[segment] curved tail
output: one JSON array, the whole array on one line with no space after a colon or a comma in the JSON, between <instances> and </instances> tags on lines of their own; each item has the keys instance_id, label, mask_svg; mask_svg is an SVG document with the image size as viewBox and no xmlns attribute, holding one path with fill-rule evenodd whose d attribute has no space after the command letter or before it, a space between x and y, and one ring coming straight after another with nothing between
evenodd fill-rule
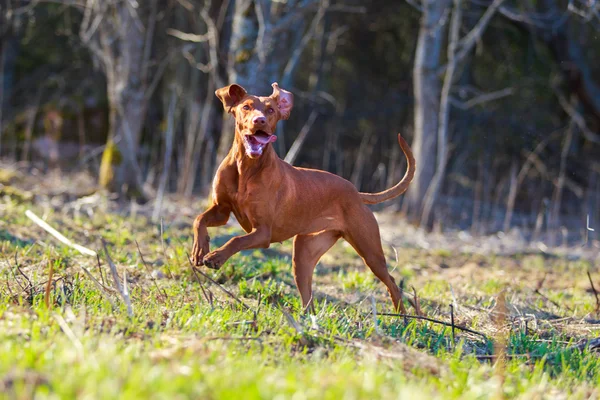
<instances>
[{"instance_id":1,"label":"curved tail","mask_svg":"<svg viewBox=\"0 0 600 400\"><path fill-rule=\"evenodd\" d=\"M375 193L359 193L364 204L377 204L394 198L400 195L406 191L414 176L416 167L415 160L411 149L407 142L398 133L398 142L407 160L407 170L401 181L394 186L381 192Z\"/></svg>"}]
</instances>

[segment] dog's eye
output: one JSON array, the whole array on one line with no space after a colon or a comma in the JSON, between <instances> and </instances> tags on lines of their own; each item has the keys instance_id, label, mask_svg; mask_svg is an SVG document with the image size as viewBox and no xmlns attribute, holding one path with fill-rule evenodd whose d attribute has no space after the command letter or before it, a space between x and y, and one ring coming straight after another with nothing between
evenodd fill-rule
<instances>
[{"instance_id":1,"label":"dog's eye","mask_svg":"<svg viewBox=\"0 0 600 400\"><path fill-rule=\"evenodd\" d=\"M250 106L248 105L244 105L243 108L245 110L250 110Z\"/></svg>"},{"instance_id":2,"label":"dog's eye","mask_svg":"<svg viewBox=\"0 0 600 400\"><path fill-rule=\"evenodd\" d=\"M272 108L268 108L267 112L270 114L274 113L274 109Z\"/></svg>"}]
</instances>

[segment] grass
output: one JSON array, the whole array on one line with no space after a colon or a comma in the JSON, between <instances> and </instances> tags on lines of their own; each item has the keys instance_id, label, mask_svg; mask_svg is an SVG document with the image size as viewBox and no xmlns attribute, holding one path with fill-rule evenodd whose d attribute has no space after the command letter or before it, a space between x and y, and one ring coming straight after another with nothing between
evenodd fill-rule
<instances>
[{"instance_id":1,"label":"grass","mask_svg":"<svg viewBox=\"0 0 600 400\"><path fill-rule=\"evenodd\" d=\"M144 210L134 213L110 204L88 213L63 204L56 207L5 197L0 204L0 390L8 398L245 398L341 399L404 398L482 399L489 398L585 398L599 395L600 359L591 349L577 350L573 344L598 336L595 297L588 292L587 269L598 279L598 272L589 262L530 255L510 257L453 254L446 250L398 249L398 259L392 249L386 249L390 266L397 280L404 277L406 290L415 287L426 316L450 322L449 304L454 304L456 323L483 333L489 339L457 330L435 323L372 314L372 297L379 313L392 311L385 289L344 244L336 245L317 268L314 285L316 300L315 314L303 314L291 274L290 243L277 244L264 251L249 251L235 256L219 271L202 270L219 285L193 274L186 257L191 247L191 211L166 212L162 238L159 225L149 221ZM99 251L104 238L121 277L126 274L134 311L131 317L114 289L105 255L100 251L100 263L58 243L23 215L28 207L73 241ZM213 244L221 244L240 230L234 225L212 230ZM498 292L505 290L509 316L497 319ZM506 340L505 363L493 363L494 345ZM85 267L105 288L101 289L82 271ZM54 271L51 285L46 285L51 265ZM227 296L221 288L228 290L236 299ZM138 241L145 264L136 248Z\"/></svg>"}]
</instances>

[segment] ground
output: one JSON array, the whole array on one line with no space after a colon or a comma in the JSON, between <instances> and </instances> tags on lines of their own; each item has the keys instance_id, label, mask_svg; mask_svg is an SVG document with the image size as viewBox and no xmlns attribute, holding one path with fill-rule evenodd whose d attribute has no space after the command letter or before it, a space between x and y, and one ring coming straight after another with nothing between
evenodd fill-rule
<instances>
[{"instance_id":1,"label":"ground","mask_svg":"<svg viewBox=\"0 0 600 400\"><path fill-rule=\"evenodd\" d=\"M188 262L193 217L202 209L202 200L165 199L161 221L150 221L154 204L121 203L87 189L85 177L73 176L67 188L47 177L33 178L3 174L0 183L0 391L11 398L292 398L296 399L451 398L597 398L600 391L600 361L595 351L600 324L597 303L587 273L600 289L600 276L593 253L524 251L515 253L465 250L421 233L401 240L402 220L379 213L389 267L407 296L417 296L423 315L438 322L384 315L393 311L383 285L368 271L347 243L339 242L317 266L314 284L316 303L313 313L303 313L291 273L290 242L236 255L219 272L205 269L194 272ZM29 209L73 242L98 252L98 257L86 255L59 242L24 214ZM214 247L241 231L233 219L226 227L211 230ZM131 312L118 289L123 284L131 305ZM109 255L118 275L118 286L112 278Z\"/></svg>"}]
</instances>

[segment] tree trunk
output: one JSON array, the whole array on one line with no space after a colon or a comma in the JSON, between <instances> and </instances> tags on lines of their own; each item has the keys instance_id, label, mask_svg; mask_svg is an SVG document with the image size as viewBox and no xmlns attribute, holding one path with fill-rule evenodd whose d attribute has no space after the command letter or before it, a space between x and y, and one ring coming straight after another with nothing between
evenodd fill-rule
<instances>
[{"instance_id":1,"label":"tree trunk","mask_svg":"<svg viewBox=\"0 0 600 400\"><path fill-rule=\"evenodd\" d=\"M9 99L12 94L12 87L14 80L14 74L16 70L16 60L18 52L19 44L18 38L10 32L2 34L0 31L0 155L2 152L3 121L5 117L10 105ZM1 16L0 18L0 22L3 22ZM9 24L6 20L5 24Z\"/></svg>"},{"instance_id":2,"label":"tree trunk","mask_svg":"<svg viewBox=\"0 0 600 400\"><path fill-rule=\"evenodd\" d=\"M99 180L101 187L120 192L126 187L130 194L136 197L144 197L140 168L137 159L140 138L147 107L145 70L147 66L145 60L145 46L150 46L150 40L147 44L145 34L141 21L135 18L124 2L118 2L114 4L114 20L109 16L110 9L106 11L99 32L101 48L97 52L103 63L107 78L107 86L110 114L109 120L110 126L107 145L102 157ZM145 15L145 6L137 7L137 16ZM114 25L125 28L116 31Z\"/></svg>"},{"instance_id":3,"label":"tree trunk","mask_svg":"<svg viewBox=\"0 0 600 400\"><path fill-rule=\"evenodd\" d=\"M259 23L254 8L254 2L245 0L235 0L232 33L229 50L228 71L228 83L236 83L242 86L250 93L268 95L271 83L266 80L264 63L262 63L258 53L254 46L259 32ZM217 163L227 155L233 141L234 131L233 121L230 115L225 113L217 154Z\"/></svg>"},{"instance_id":4,"label":"tree trunk","mask_svg":"<svg viewBox=\"0 0 600 400\"><path fill-rule=\"evenodd\" d=\"M294 78L294 72L305 45L314 34L317 26L324 13L320 8L311 30L304 35L305 18L293 18L295 13L303 12L302 8L313 1L303 1L301 5L294 7L287 6L282 3L253 0L235 0L233 21L228 64L228 83L236 83L242 86L250 93L260 95L271 95L271 83L285 77L282 87L292 85ZM233 141L234 130L232 119L226 114L218 147L217 158L218 163L226 156ZM278 128L278 135L281 137L279 151L283 157L284 138L282 130ZM286 68L286 74L282 75L284 64ZM327 0L321 0L321 4L326 4ZM282 11L289 7L287 13ZM277 36L277 40L272 39Z\"/></svg>"},{"instance_id":5,"label":"tree trunk","mask_svg":"<svg viewBox=\"0 0 600 400\"><path fill-rule=\"evenodd\" d=\"M445 36L445 21L451 0L424 0L413 71L415 105L414 110L414 137L412 145L413 152L418 164L414 179L408 192L406 198L407 213L411 219L417 220L421 212L426 191L435 173L438 124L441 88L438 72L440 65L440 55Z\"/></svg>"}]
</instances>

